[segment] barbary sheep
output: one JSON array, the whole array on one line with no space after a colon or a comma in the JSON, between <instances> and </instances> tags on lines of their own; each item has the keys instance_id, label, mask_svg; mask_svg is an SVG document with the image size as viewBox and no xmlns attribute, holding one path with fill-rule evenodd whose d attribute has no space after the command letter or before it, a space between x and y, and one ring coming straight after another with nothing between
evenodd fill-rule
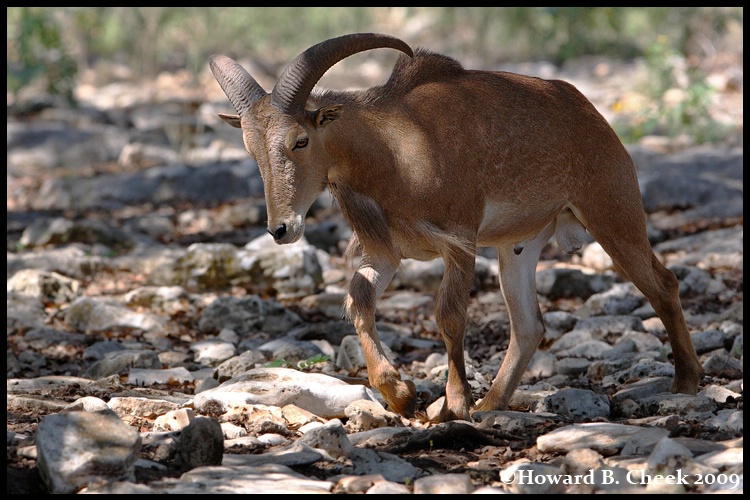
<instances>
[{"instance_id":1,"label":"barbary sheep","mask_svg":"<svg viewBox=\"0 0 750 500\"><path fill-rule=\"evenodd\" d=\"M702 373L680 306L677 278L658 261L647 238L645 215L633 161L609 124L580 92L568 83L497 71L468 70L451 58L422 49L413 50L400 39L382 34L359 33L326 40L304 51L284 70L270 95L235 60L219 55L210 57L210 68L238 114L221 116L227 123L242 129L244 145L261 170L268 213L268 230L278 244L294 243L303 235L306 213L318 195L327 188L333 193L354 233L349 247L361 249L362 261L351 281L345 308L355 326L364 349L370 383L396 412L412 417L416 403L415 383L404 379L386 357L375 327L376 301L389 284L402 259L444 259L445 272L436 297L436 320L448 353L448 379L440 420L470 419L473 411L505 409L545 331L536 293L535 272L542 248L555 233L562 248L570 253L580 249L587 230L612 258L616 270L643 293L665 325L676 363L673 391L695 395ZM487 394L476 406L467 380L464 361L464 336L477 247L497 247L501 288L510 319L510 343L503 363ZM337 62L356 53L377 48L391 48L402 52L387 83L364 91L312 90L324 73Z\"/></svg>"}]
</instances>

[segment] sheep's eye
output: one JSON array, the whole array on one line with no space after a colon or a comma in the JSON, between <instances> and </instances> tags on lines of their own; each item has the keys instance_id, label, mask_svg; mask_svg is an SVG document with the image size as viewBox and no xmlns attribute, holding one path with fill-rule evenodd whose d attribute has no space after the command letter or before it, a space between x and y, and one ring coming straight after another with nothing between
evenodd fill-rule
<instances>
[{"instance_id":1,"label":"sheep's eye","mask_svg":"<svg viewBox=\"0 0 750 500\"><path fill-rule=\"evenodd\" d=\"M306 136L305 138L302 138L298 139L293 149L303 148L307 146L309 140Z\"/></svg>"}]
</instances>

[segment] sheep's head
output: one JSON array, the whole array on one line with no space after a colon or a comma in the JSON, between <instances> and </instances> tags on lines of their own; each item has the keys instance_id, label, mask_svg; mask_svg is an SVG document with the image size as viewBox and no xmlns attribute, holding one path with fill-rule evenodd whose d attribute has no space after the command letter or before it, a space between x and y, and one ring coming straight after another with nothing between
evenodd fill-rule
<instances>
[{"instance_id":1,"label":"sheep's head","mask_svg":"<svg viewBox=\"0 0 750 500\"><path fill-rule=\"evenodd\" d=\"M327 162L320 138L327 125L337 119L343 111L341 105L334 105L314 110L306 110L305 105L314 86L327 70L339 61L356 53L377 48L394 48L412 56L412 49L404 42L391 36L367 33L342 36L322 42L304 51L284 70L270 95L236 62L226 56L214 55L209 60L211 70L236 110L238 115L219 114L221 118L233 126L242 129L245 147L258 163L263 180L268 213L268 229L277 243L293 243L303 235L305 214L327 184Z\"/></svg>"}]
</instances>

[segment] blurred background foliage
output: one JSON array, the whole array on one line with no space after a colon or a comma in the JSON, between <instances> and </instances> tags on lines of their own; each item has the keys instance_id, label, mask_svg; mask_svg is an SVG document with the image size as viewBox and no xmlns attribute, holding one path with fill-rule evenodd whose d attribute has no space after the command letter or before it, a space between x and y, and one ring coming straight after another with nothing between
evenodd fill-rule
<instances>
[{"instance_id":1,"label":"blurred background foliage","mask_svg":"<svg viewBox=\"0 0 750 500\"><path fill-rule=\"evenodd\" d=\"M652 107L634 125L617 130L631 139L660 130L691 127L707 141L721 132L710 123L701 123L712 92L702 63L711 55L723 50L742 51L742 7L308 7L250 7L246 8L166 7L7 7L7 80L9 96L42 80L48 92L65 97L75 105L73 90L77 76L85 70L126 65L132 78L152 79L162 71L187 70L196 80L206 67L207 56L217 51L235 57L251 57L272 75L303 49L326 38L358 31L379 31L399 36L414 46L425 46L461 60L468 67L499 68L502 63L545 60L560 65L572 59L593 55L625 60L644 58L651 73L646 93L658 101L676 85L685 93L679 106L659 105Z\"/></svg>"}]
</instances>

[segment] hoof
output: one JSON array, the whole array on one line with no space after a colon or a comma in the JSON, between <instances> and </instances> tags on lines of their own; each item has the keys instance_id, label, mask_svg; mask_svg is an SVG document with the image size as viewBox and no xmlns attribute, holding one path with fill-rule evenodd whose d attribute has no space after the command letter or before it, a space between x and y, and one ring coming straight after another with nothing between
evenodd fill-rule
<instances>
[{"instance_id":1,"label":"hoof","mask_svg":"<svg viewBox=\"0 0 750 500\"><path fill-rule=\"evenodd\" d=\"M468 408L454 409L455 410L449 409L444 405L438 417L438 422L444 422L458 420L464 420L469 422L473 421Z\"/></svg>"},{"instance_id":2,"label":"hoof","mask_svg":"<svg viewBox=\"0 0 750 500\"><path fill-rule=\"evenodd\" d=\"M498 401L493 400L489 397L486 397L471 408L471 414L478 412L485 411L502 411L507 410L507 403L504 404Z\"/></svg>"},{"instance_id":3,"label":"hoof","mask_svg":"<svg viewBox=\"0 0 750 500\"><path fill-rule=\"evenodd\" d=\"M473 421L470 414L470 411L473 406L473 399L458 398L453 400L452 404L450 404L448 398L446 397L438 417L438 422L445 422L455 420L463 420L471 422Z\"/></svg>"},{"instance_id":4,"label":"hoof","mask_svg":"<svg viewBox=\"0 0 750 500\"><path fill-rule=\"evenodd\" d=\"M690 395L696 395L698 391L700 381L703 375L703 371L702 367L698 366L698 369L688 373L687 375L678 373L675 376L671 390L674 393L682 393Z\"/></svg>"},{"instance_id":5,"label":"hoof","mask_svg":"<svg viewBox=\"0 0 750 500\"><path fill-rule=\"evenodd\" d=\"M671 392L676 394L681 393L691 395L696 395L698 391L698 382L686 382L675 379L671 388Z\"/></svg>"},{"instance_id":6,"label":"hoof","mask_svg":"<svg viewBox=\"0 0 750 500\"><path fill-rule=\"evenodd\" d=\"M411 381L397 381L392 388L383 388L379 389L384 398L393 411L407 418L413 418L415 415L417 399L416 394L416 385Z\"/></svg>"}]
</instances>

